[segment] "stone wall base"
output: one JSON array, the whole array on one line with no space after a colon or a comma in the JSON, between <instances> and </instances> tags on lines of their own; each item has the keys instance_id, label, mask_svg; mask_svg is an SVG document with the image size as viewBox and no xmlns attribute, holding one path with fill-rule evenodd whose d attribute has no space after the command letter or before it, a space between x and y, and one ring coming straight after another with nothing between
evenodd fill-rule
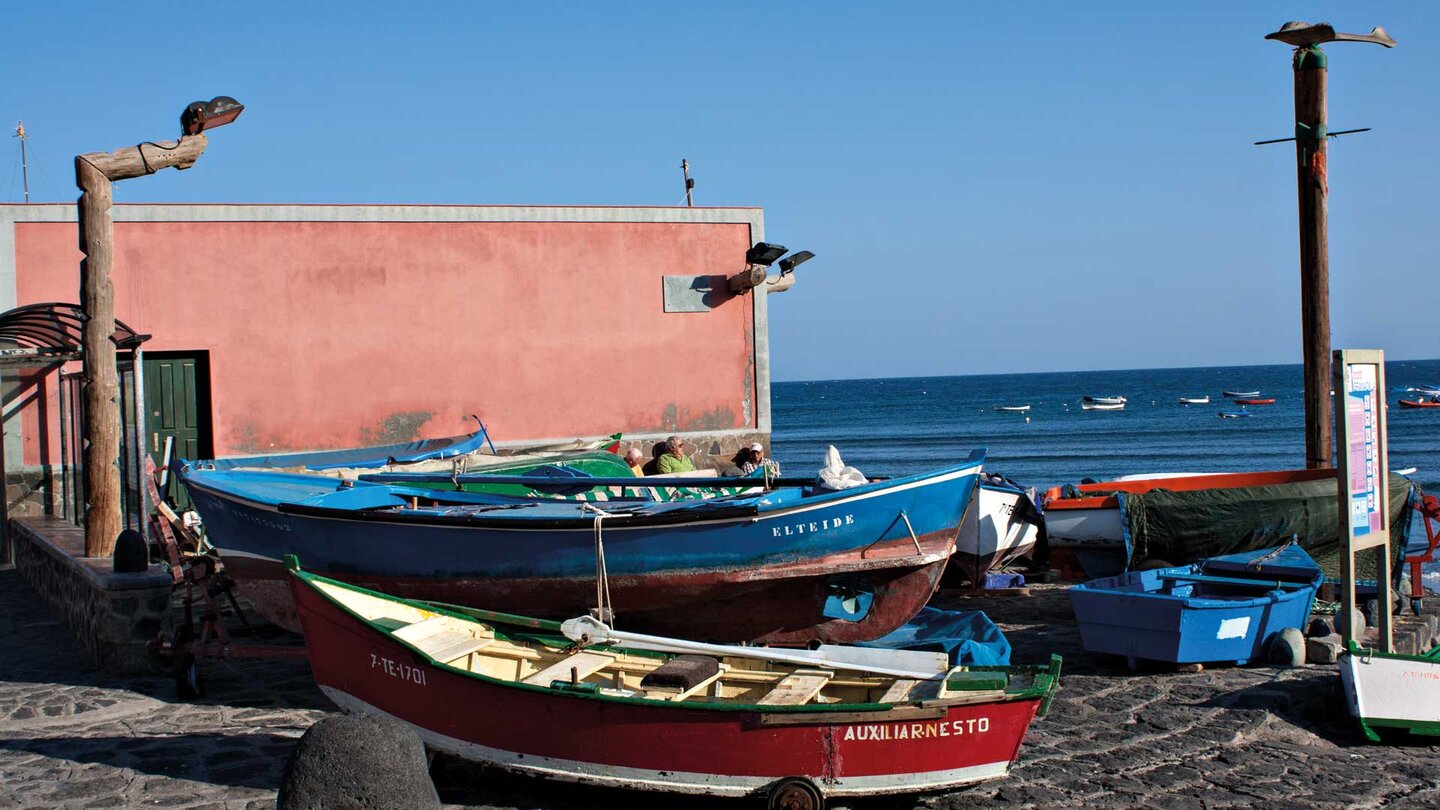
<instances>
[{"instance_id":1,"label":"stone wall base","mask_svg":"<svg viewBox=\"0 0 1440 810\"><path fill-rule=\"evenodd\" d=\"M13 518L8 526L18 572L77 636L94 662L107 672L126 675L151 674L163 670L148 652L145 646L159 635L170 618L172 580L164 569L153 564L146 573L114 574L110 558L84 558L83 530L56 517Z\"/></svg>"}]
</instances>

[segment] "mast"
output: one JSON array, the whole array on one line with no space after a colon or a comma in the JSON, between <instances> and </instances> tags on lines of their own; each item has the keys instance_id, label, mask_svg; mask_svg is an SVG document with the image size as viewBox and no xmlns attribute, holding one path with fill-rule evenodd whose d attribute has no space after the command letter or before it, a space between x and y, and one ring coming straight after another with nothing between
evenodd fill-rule
<instances>
[{"instance_id":1,"label":"mast","mask_svg":"<svg viewBox=\"0 0 1440 810\"><path fill-rule=\"evenodd\" d=\"M22 173L24 193L24 198L27 205L30 201L30 197L28 187L28 161L26 149L26 144L27 136L23 126L23 121L17 121L17 127L15 136L20 139L22 162Z\"/></svg>"}]
</instances>

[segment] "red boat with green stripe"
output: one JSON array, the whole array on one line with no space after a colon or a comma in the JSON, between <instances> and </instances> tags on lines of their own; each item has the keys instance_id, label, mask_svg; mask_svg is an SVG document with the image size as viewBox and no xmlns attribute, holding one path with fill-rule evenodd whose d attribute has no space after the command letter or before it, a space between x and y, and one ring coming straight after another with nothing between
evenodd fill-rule
<instances>
[{"instance_id":1,"label":"red boat with green stripe","mask_svg":"<svg viewBox=\"0 0 1440 810\"><path fill-rule=\"evenodd\" d=\"M345 710L396 718L415 727L428 747L482 763L540 777L641 790L740 797L768 795L772 807L819 809L831 797L935 791L1007 775L1032 718L1044 713L1058 685L1060 658L1054 655L1048 666L950 667L943 655L843 647L806 651L721 646L613 632L588 616L565 624L392 597L300 571L294 561L290 582L314 676L326 695Z\"/></svg>"},{"instance_id":2,"label":"red boat with green stripe","mask_svg":"<svg viewBox=\"0 0 1440 810\"><path fill-rule=\"evenodd\" d=\"M860 642L885 635L911 619L933 595L956 541L985 453L976 450L965 462L936 471L830 491L809 480L785 479L755 490L755 479L710 479L714 485L752 485L744 493L680 502L612 501L600 504L430 489L302 474L187 467L180 473L212 543L261 615L294 628L293 610L281 558L296 553L317 573L401 596L470 605L489 605L543 618L567 618L594 606L597 561L603 562L613 608L625 627L706 640L795 644Z\"/></svg>"}]
</instances>

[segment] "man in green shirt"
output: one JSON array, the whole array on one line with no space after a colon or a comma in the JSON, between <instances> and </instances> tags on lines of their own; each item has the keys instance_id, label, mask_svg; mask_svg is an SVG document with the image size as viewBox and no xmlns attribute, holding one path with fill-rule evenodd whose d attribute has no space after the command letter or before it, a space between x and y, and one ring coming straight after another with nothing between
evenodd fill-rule
<instances>
[{"instance_id":1,"label":"man in green shirt","mask_svg":"<svg viewBox=\"0 0 1440 810\"><path fill-rule=\"evenodd\" d=\"M686 443L677 436L671 435L666 441L666 453L659 458L658 468L661 475L696 471L691 458L685 453Z\"/></svg>"}]
</instances>

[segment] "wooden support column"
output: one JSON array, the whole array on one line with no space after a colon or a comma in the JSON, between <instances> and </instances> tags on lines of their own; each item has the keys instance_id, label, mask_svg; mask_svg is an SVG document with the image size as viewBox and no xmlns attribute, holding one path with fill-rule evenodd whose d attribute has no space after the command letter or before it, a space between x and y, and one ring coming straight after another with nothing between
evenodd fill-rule
<instances>
[{"instance_id":1,"label":"wooden support column","mask_svg":"<svg viewBox=\"0 0 1440 810\"><path fill-rule=\"evenodd\" d=\"M147 143L110 152L82 154L75 159L76 183L82 192L78 203L80 244L82 253L80 301L85 317L82 343L84 415L82 438L85 473L85 531L87 556L110 556L122 527L119 458L120 409L116 366L114 293L110 277L114 262L113 223L111 216L112 182L153 173L164 168L186 169L192 166L207 146L204 134L183 137L178 141Z\"/></svg>"},{"instance_id":2,"label":"wooden support column","mask_svg":"<svg viewBox=\"0 0 1440 810\"><path fill-rule=\"evenodd\" d=\"M1331 381L1330 321L1328 270L1326 89L1327 85L1326 56L1317 45L1297 48L1294 58L1294 99L1296 122L1297 179L1301 284L1306 457L1306 468L1327 468L1333 466L1332 402L1329 393Z\"/></svg>"}]
</instances>

